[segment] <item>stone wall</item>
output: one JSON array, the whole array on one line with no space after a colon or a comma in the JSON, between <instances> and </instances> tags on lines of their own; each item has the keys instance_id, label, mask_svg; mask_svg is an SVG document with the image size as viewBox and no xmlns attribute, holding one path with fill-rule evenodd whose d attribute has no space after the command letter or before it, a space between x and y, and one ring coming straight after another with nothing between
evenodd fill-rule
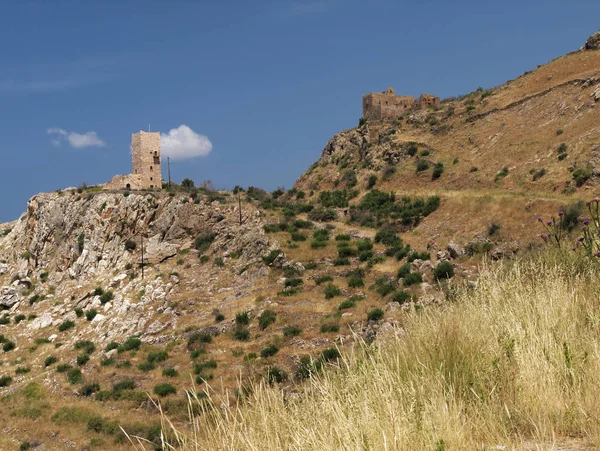
<instances>
[{"instance_id":1,"label":"stone wall","mask_svg":"<svg viewBox=\"0 0 600 451\"><path fill-rule=\"evenodd\" d=\"M127 175L117 175L112 178L110 182L109 182L104 185L104 189L111 190L138 190L142 189L142 183L141 176L137 174L129 174Z\"/></svg>"},{"instance_id":2,"label":"stone wall","mask_svg":"<svg viewBox=\"0 0 600 451\"><path fill-rule=\"evenodd\" d=\"M385 91L380 93L371 93L363 96L363 118L372 122L379 122L394 119L416 109L426 108L430 106L439 106L441 100L437 97L429 94L422 94L418 100L411 96L397 96L393 88L389 88Z\"/></svg>"}]
</instances>

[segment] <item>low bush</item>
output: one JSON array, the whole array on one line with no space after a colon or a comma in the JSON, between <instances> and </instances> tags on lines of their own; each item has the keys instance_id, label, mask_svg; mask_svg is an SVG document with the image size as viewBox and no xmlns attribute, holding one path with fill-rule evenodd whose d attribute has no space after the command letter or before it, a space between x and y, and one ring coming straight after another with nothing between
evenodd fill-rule
<instances>
[{"instance_id":1,"label":"low bush","mask_svg":"<svg viewBox=\"0 0 600 451\"><path fill-rule=\"evenodd\" d=\"M330 283L325 287L324 291L325 299L331 299L337 296L341 295L341 290L331 283Z\"/></svg>"},{"instance_id":2,"label":"low bush","mask_svg":"<svg viewBox=\"0 0 600 451\"><path fill-rule=\"evenodd\" d=\"M130 351L139 350L139 349L141 345L141 340L137 337L130 337L126 339L122 345L118 347L119 352Z\"/></svg>"},{"instance_id":3,"label":"low bush","mask_svg":"<svg viewBox=\"0 0 600 451\"><path fill-rule=\"evenodd\" d=\"M327 222L334 221L338 216L335 210L328 209L324 208L316 208L310 212L308 216L311 221L322 222Z\"/></svg>"},{"instance_id":4,"label":"low bush","mask_svg":"<svg viewBox=\"0 0 600 451\"><path fill-rule=\"evenodd\" d=\"M279 349L276 345L272 344L270 344L270 345L262 349L260 353L260 356L264 358L270 357L275 355L279 350Z\"/></svg>"},{"instance_id":5,"label":"low bush","mask_svg":"<svg viewBox=\"0 0 600 451\"><path fill-rule=\"evenodd\" d=\"M326 362L329 362L334 360L338 360L341 356L341 354L337 348L328 348L324 350L323 350L321 354L321 359Z\"/></svg>"},{"instance_id":6,"label":"low bush","mask_svg":"<svg viewBox=\"0 0 600 451\"><path fill-rule=\"evenodd\" d=\"M275 366L269 366L266 370L267 378L270 384L271 383L280 383L288 379L287 373L281 369Z\"/></svg>"},{"instance_id":7,"label":"low bush","mask_svg":"<svg viewBox=\"0 0 600 451\"><path fill-rule=\"evenodd\" d=\"M250 333L248 329L242 327L238 327L234 330L233 334L233 338L239 341L249 341L250 337Z\"/></svg>"},{"instance_id":8,"label":"low bush","mask_svg":"<svg viewBox=\"0 0 600 451\"><path fill-rule=\"evenodd\" d=\"M175 394L177 390L176 389L173 385L167 383L163 383L158 385L154 387L153 392L157 395L161 397L165 397L171 394Z\"/></svg>"},{"instance_id":9,"label":"low bush","mask_svg":"<svg viewBox=\"0 0 600 451\"><path fill-rule=\"evenodd\" d=\"M296 326L288 326L284 328L283 332L285 337L292 337L300 335L302 333L302 329Z\"/></svg>"},{"instance_id":10,"label":"low bush","mask_svg":"<svg viewBox=\"0 0 600 451\"><path fill-rule=\"evenodd\" d=\"M67 372L67 379L70 384L74 385L80 383L83 379L82 374L80 369L72 369Z\"/></svg>"},{"instance_id":11,"label":"low bush","mask_svg":"<svg viewBox=\"0 0 600 451\"><path fill-rule=\"evenodd\" d=\"M273 324L276 320L276 312L272 310L266 308L258 318L258 321L259 329L262 330L266 329L269 325Z\"/></svg>"},{"instance_id":12,"label":"low bush","mask_svg":"<svg viewBox=\"0 0 600 451\"><path fill-rule=\"evenodd\" d=\"M178 370L172 367L165 367L164 369L163 367L162 375L165 377L176 377L179 375Z\"/></svg>"},{"instance_id":13,"label":"low bush","mask_svg":"<svg viewBox=\"0 0 600 451\"><path fill-rule=\"evenodd\" d=\"M12 377L5 375L1 377L0 378L0 387L5 387L9 386L12 382Z\"/></svg>"},{"instance_id":14,"label":"low bush","mask_svg":"<svg viewBox=\"0 0 600 451\"><path fill-rule=\"evenodd\" d=\"M350 278L348 281L348 286L351 288L357 288L364 287L364 280L361 278Z\"/></svg>"},{"instance_id":15,"label":"low bush","mask_svg":"<svg viewBox=\"0 0 600 451\"><path fill-rule=\"evenodd\" d=\"M201 346L212 343L213 340L211 335L204 333L198 332L191 335L188 339L187 346L188 350L192 350L196 349Z\"/></svg>"},{"instance_id":16,"label":"low bush","mask_svg":"<svg viewBox=\"0 0 600 451\"><path fill-rule=\"evenodd\" d=\"M392 295L391 300L392 302L396 302L400 304L403 304L411 300L412 296L408 293L404 291L397 291Z\"/></svg>"},{"instance_id":17,"label":"low bush","mask_svg":"<svg viewBox=\"0 0 600 451\"><path fill-rule=\"evenodd\" d=\"M68 330L74 327L75 325L75 323L74 322L70 320L66 320L58 326L58 328L59 332L63 332Z\"/></svg>"},{"instance_id":18,"label":"low bush","mask_svg":"<svg viewBox=\"0 0 600 451\"><path fill-rule=\"evenodd\" d=\"M249 316L247 312L245 311L241 311L243 312L238 312L235 317L235 320L236 324L241 325L248 325L249 323Z\"/></svg>"},{"instance_id":19,"label":"low bush","mask_svg":"<svg viewBox=\"0 0 600 451\"><path fill-rule=\"evenodd\" d=\"M339 304L338 309L339 310L344 310L349 309L355 307L356 303L354 300L352 300L348 299Z\"/></svg>"},{"instance_id":20,"label":"low bush","mask_svg":"<svg viewBox=\"0 0 600 451\"><path fill-rule=\"evenodd\" d=\"M14 350L16 346L15 343L9 340L6 340L3 344L2 348L4 352L8 352Z\"/></svg>"},{"instance_id":21,"label":"low bush","mask_svg":"<svg viewBox=\"0 0 600 451\"><path fill-rule=\"evenodd\" d=\"M80 354L82 355L78 355L76 359L76 362L78 366L82 366L86 364L88 362L90 358L88 354Z\"/></svg>"},{"instance_id":22,"label":"low bush","mask_svg":"<svg viewBox=\"0 0 600 451\"><path fill-rule=\"evenodd\" d=\"M44 362L44 367L47 367L57 362L59 360L54 356L47 356Z\"/></svg>"},{"instance_id":23,"label":"low bush","mask_svg":"<svg viewBox=\"0 0 600 451\"><path fill-rule=\"evenodd\" d=\"M433 272L434 278L438 280L445 279L451 279L454 275L454 268L451 262L445 261L446 262L441 262L435 267Z\"/></svg>"},{"instance_id":24,"label":"low bush","mask_svg":"<svg viewBox=\"0 0 600 451\"><path fill-rule=\"evenodd\" d=\"M409 286L417 284L421 284L423 282L422 275L419 273L409 273L403 278L403 282L404 286Z\"/></svg>"},{"instance_id":25,"label":"low bush","mask_svg":"<svg viewBox=\"0 0 600 451\"><path fill-rule=\"evenodd\" d=\"M86 319L87 321L91 321L96 317L97 313L98 312L94 309L90 309L85 312Z\"/></svg>"},{"instance_id":26,"label":"low bush","mask_svg":"<svg viewBox=\"0 0 600 451\"><path fill-rule=\"evenodd\" d=\"M384 313L382 309L378 308L369 311L367 317L369 321L378 321L384 317Z\"/></svg>"},{"instance_id":27,"label":"low bush","mask_svg":"<svg viewBox=\"0 0 600 451\"><path fill-rule=\"evenodd\" d=\"M93 383L85 385L79 391L79 392L82 396L87 397L88 397L97 392L100 391L100 385L97 383Z\"/></svg>"},{"instance_id":28,"label":"low bush","mask_svg":"<svg viewBox=\"0 0 600 451\"><path fill-rule=\"evenodd\" d=\"M74 346L76 350L83 350L86 354L90 354L94 352L96 348L93 342L88 340L82 340L77 342L76 342Z\"/></svg>"},{"instance_id":29,"label":"low bush","mask_svg":"<svg viewBox=\"0 0 600 451\"><path fill-rule=\"evenodd\" d=\"M321 333L335 333L339 332L339 328L340 328L339 324L333 323L328 323L321 325L320 329Z\"/></svg>"},{"instance_id":30,"label":"low bush","mask_svg":"<svg viewBox=\"0 0 600 451\"><path fill-rule=\"evenodd\" d=\"M329 275L326 275L318 277L315 280L316 285L319 285L326 282L331 282L333 281L333 277Z\"/></svg>"}]
</instances>

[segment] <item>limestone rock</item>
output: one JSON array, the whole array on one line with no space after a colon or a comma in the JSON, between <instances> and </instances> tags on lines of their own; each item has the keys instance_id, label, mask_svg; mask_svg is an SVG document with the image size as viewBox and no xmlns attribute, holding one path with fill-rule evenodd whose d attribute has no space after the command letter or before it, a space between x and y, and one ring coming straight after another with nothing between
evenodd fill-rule
<instances>
[{"instance_id":1,"label":"limestone rock","mask_svg":"<svg viewBox=\"0 0 600 451\"><path fill-rule=\"evenodd\" d=\"M0 275L6 274L7 273L9 269L8 264L2 263L0 263Z\"/></svg>"},{"instance_id":2,"label":"limestone rock","mask_svg":"<svg viewBox=\"0 0 600 451\"><path fill-rule=\"evenodd\" d=\"M461 256L465 255L465 249L452 240L448 245L447 249L449 253L451 258L455 259Z\"/></svg>"},{"instance_id":3,"label":"limestone rock","mask_svg":"<svg viewBox=\"0 0 600 451\"><path fill-rule=\"evenodd\" d=\"M600 49L600 31L599 31L590 36L587 41L585 45L585 49L588 50L596 50Z\"/></svg>"},{"instance_id":4,"label":"limestone rock","mask_svg":"<svg viewBox=\"0 0 600 451\"><path fill-rule=\"evenodd\" d=\"M0 291L0 306L6 309L10 308L17 304L20 300L19 293L16 287L13 286L9 287L3 287Z\"/></svg>"},{"instance_id":5,"label":"limestone rock","mask_svg":"<svg viewBox=\"0 0 600 451\"><path fill-rule=\"evenodd\" d=\"M592 98L593 97L595 101L600 101L600 86L596 88L592 94Z\"/></svg>"},{"instance_id":6,"label":"limestone rock","mask_svg":"<svg viewBox=\"0 0 600 451\"><path fill-rule=\"evenodd\" d=\"M157 264L177 254L180 246L166 242L161 242L160 239L161 239L160 235L155 235L149 239L146 249L146 254L144 258L148 262L152 264Z\"/></svg>"}]
</instances>

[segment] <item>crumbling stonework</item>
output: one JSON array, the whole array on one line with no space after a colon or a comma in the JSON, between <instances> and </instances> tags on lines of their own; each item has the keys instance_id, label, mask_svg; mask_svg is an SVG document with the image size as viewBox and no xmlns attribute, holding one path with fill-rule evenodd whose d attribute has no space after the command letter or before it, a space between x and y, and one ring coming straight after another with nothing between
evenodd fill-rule
<instances>
[{"instance_id":1,"label":"crumbling stonework","mask_svg":"<svg viewBox=\"0 0 600 451\"><path fill-rule=\"evenodd\" d=\"M587 41L585 47L586 50L596 50L600 49L600 31L590 36Z\"/></svg>"},{"instance_id":2,"label":"crumbling stonework","mask_svg":"<svg viewBox=\"0 0 600 451\"><path fill-rule=\"evenodd\" d=\"M397 118L410 111L417 110L429 107L436 107L440 105L440 99L434 95L428 94L422 94L420 98L416 99L411 96L397 96L393 88L389 88L381 93L371 93L363 96L363 118L372 122L379 122Z\"/></svg>"},{"instance_id":3,"label":"crumbling stonework","mask_svg":"<svg viewBox=\"0 0 600 451\"><path fill-rule=\"evenodd\" d=\"M162 184L162 179L160 153L160 132L141 132L132 134L132 174L126 175L118 175L105 185L105 189L144 189L161 188Z\"/></svg>"}]
</instances>

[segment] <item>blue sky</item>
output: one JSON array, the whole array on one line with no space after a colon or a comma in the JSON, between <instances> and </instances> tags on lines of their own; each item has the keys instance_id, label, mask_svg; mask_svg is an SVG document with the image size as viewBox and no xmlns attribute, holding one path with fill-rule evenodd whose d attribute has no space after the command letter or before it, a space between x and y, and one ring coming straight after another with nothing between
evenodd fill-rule
<instances>
[{"instance_id":1,"label":"blue sky","mask_svg":"<svg viewBox=\"0 0 600 451\"><path fill-rule=\"evenodd\" d=\"M177 181L189 176L198 183L209 178L219 188L254 185L270 190L280 186L291 187L299 175L320 156L321 151L333 133L355 126L361 114L361 94L394 86L398 93L413 95L428 92L446 97L500 84L552 59L582 46L588 36L599 29L600 5L598 1L557 0L503 1L442 0L400 1L385 0L169 1L36 1L3 1L0 19L0 128L1 134L0 221L14 220L25 210L27 199L38 192L108 181L114 174L130 172L130 134L146 127L184 140L189 154L206 154L172 162L172 178Z\"/></svg>"}]
</instances>

